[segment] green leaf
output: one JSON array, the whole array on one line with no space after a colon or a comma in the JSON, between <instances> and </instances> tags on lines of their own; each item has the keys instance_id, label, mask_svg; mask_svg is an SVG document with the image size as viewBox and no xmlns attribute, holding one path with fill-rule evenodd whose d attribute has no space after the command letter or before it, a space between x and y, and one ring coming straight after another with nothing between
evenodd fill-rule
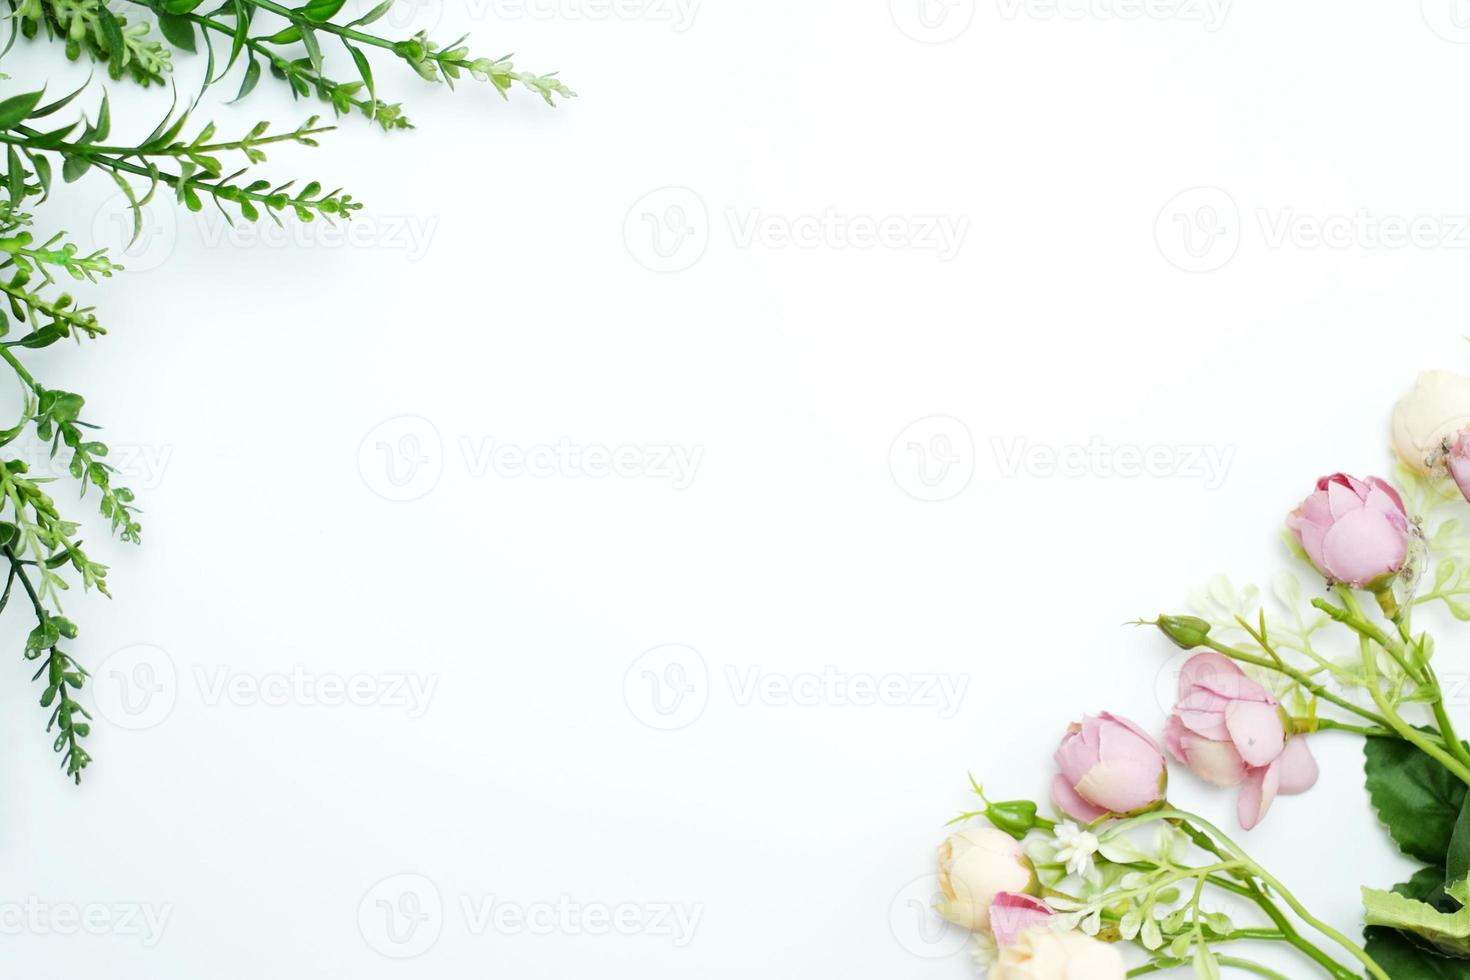
<instances>
[{"instance_id":1,"label":"green leaf","mask_svg":"<svg viewBox=\"0 0 1470 980\"><path fill-rule=\"evenodd\" d=\"M42 348L50 345L65 336L60 328L54 325L47 325L27 335L16 343L20 346L28 348Z\"/></svg>"},{"instance_id":2,"label":"green leaf","mask_svg":"<svg viewBox=\"0 0 1470 980\"><path fill-rule=\"evenodd\" d=\"M11 129L26 119L39 102L43 94L43 89L35 92L13 96L0 102L0 129Z\"/></svg>"},{"instance_id":3,"label":"green leaf","mask_svg":"<svg viewBox=\"0 0 1470 980\"><path fill-rule=\"evenodd\" d=\"M63 172L63 180L68 183L75 182L91 168L91 162L88 158L78 155L69 155L64 157Z\"/></svg>"},{"instance_id":4,"label":"green leaf","mask_svg":"<svg viewBox=\"0 0 1470 980\"><path fill-rule=\"evenodd\" d=\"M1429 942L1434 948L1434 952L1452 959L1464 960L1470 957L1470 910L1452 902L1453 911L1443 911L1426 901L1411 897L1398 890L1386 891L1363 888L1365 923L1370 927L1385 927L1400 930L1401 938ZM1390 973L1397 980L1401 974Z\"/></svg>"},{"instance_id":5,"label":"green leaf","mask_svg":"<svg viewBox=\"0 0 1470 980\"><path fill-rule=\"evenodd\" d=\"M374 82L369 62L364 54L358 47L343 42L352 57L362 79L366 86L369 97L369 103L372 108L369 119L376 115L377 101Z\"/></svg>"},{"instance_id":6,"label":"green leaf","mask_svg":"<svg viewBox=\"0 0 1470 980\"><path fill-rule=\"evenodd\" d=\"M368 25L384 16L393 7L397 0L384 0L365 15L345 25L349 28Z\"/></svg>"},{"instance_id":7,"label":"green leaf","mask_svg":"<svg viewBox=\"0 0 1470 980\"><path fill-rule=\"evenodd\" d=\"M117 17L104 5L100 5L96 8L97 20L104 38L108 54L108 61L114 68L116 73L120 73L125 60L128 56L128 50Z\"/></svg>"},{"instance_id":8,"label":"green leaf","mask_svg":"<svg viewBox=\"0 0 1470 980\"><path fill-rule=\"evenodd\" d=\"M1466 799L1467 787L1441 765L1406 741L1387 738L1370 738L1365 741L1366 783L1372 806L1394 841L1403 852L1427 864L1442 866Z\"/></svg>"},{"instance_id":9,"label":"green leaf","mask_svg":"<svg viewBox=\"0 0 1470 980\"><path fill-rule=\"evenodd\" d=\"M53 647L59 640L61 632L48 620L37 625L28 636L26 646L27 652L38 652Z\"/></svg>"},{"instance_id":10,"label":"green leaf","mask_svg":"<svg viewBox=\"0 0 1470 980\"><path fill-rule=\"evenodd\" d=\"M1366 951L1394 980L1461 980L1465 974L1466 961L1437 952L1422 940L1386 927L1371 926L1365 929ZM1432 866L1417 872L1408 882L1395 886L1394 891L1405 897L1452 909L1454 902L1446 902L1441 887L1444 871Z\"/></svg>"},{"instance_id":11,"label":"green leaf","mask_svg":"<svg viewBox=\"0 0 1470 980\"><path fill-rule=\"evenodd\" d=\"M162 7L165 13L177 15L189 13L199 6L204 0L164 0Z\"/></svg>"},{"instance_id":12,"label":"green leaf","mask_svg":"<svg viewBox=\"0 0 1470 980\"><path fill-rule=\"evenodd\" d=\"M321 73L323 66L323 58L319 43L313 31L309 28L301 28L301 39L306 50L310 65L316 72Z\"/></svg>"},{"instance_id":13,"label":"green leaf","mask_svg":"<svg viewBox=\"0 0 1470 980\"><path fill-rule=\"evenodd\" d=\"M90 83L85 83L68 95L36 110L28 118L36 119L51 115L67 105L78 97L88 88Z\"/></svg>"},{"instance_id":14,"label":"green leaf","mask_svg":"<svg viewBox=\"0 0 1470 980\"><path fill-rule=\"evenodd\" d=\"M193 22L182 16L162 12L158 17L158 26L160 31L167 40L178 48L192 53L196 51L196 40Z\"/></svg>"},{"instance_id":15,"label":"green leaf","mask_svg":"<svg viewBox=\"0 0 1470 980\"><path fill-rule=\"evenodd\" d=\"M240 89L234 101L239 101L249 94L259 81L261 74L260 63L252 58L243 77Z\"/></svg>"},{"instance_id":16,"label":"green leaf","mask_svg":"<svg viewBox=\"0 0 1470 980\"><path fill-rule=\"evenodd\" d=\"M298 12L309 21L319 24L327 22L343 7L345 0L308 0L310 1L298 9Z\"/></svg>"},{"instance_id":17,"label":"green leaf","mask_svg":"<svg viewBox=\"0 0 1470 980\"><path fill-rule=\"evenodd\" d=\"M1445 890L1462 905L1470 904L1470 797L1465 804L1462 808L1456 823L1446 855Z\"/></svg>"}]
</instances>

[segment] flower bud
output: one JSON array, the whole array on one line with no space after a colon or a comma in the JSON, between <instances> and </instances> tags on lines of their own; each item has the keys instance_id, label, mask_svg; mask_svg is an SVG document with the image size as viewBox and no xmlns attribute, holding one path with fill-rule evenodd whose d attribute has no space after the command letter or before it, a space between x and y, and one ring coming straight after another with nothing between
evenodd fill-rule
<instances>
[{"instance_id":1,"label":"flower bud","mask_svg":"<svg viewBox=\"0 0 1470 980\"><path fill-rule=\"evenodd\" d=\"M1288 516L1286 524L1312 562L1328 580L1376 592L1387 588L1408 557L1411 529L1403 502L1396 490L1380 478L1372 477L1365 481L1339 473L1319 479L1316 490Z\"/></svg>"},{"instance_id":2,"label":"flower bud","mask_svg":"<svg viewBox=\"0 0 1470 980\"><path fill-rule=\"evenodd\" d=\"M1030 831L1044 825L1037 820L1038 806L1031 800L1015 800L996 803L987 803L985 817L996 827L1018 840L1023 839Z\"/></svg>"},{"instance_id":3,"label":"flower bud","mask_svg":"<svg viewBox=\"0 0 1470 980\"><path fill-rule=\"evenodd\" d=\"M1133 722L1106 713L1070 725L1054 756L1059 771L1052 785L1052 799L1061 810L1082 823L1089 823L1111 814L1127 814L1147 809L1162 801L1167 780L1166 762L1162 751L1154 740Z\"/></svg>"},{"instance_id":4,"label":"flower bud","mask_svg":"<svg viewBox=\"0 0 1470 980\"><path fill-rule=\"evenodd\" d=\"M1172 616L1160 615L1155 624L1174 644L1183 649L1190 650L1205 645L1211 627L1207 621L1194 616Z\"/></svg>"},{"instance_id":5,"label":"flower bud","mask_svg":"<svg viewBox=\"0 0 1470 980\"><path fill-rule=\"evenodd\" d=\"M1032 928L1022 933L1015 942L1002 947L997 961L989 975L991 980L1117 980L1125 980L1126 968L1122 957L1113 946L1078 932L1061 932L1043 926Z\"/></svg>"},{"instance_id":6,"label":"flower bud","mask_svg":"<svg viewBox=\"0 0 1470 980\"><path fill-rule=\"evenodd\" d=\"M1421 475L1428 475L1436 470L1447 444L1470 425L1470 379L1444 371L1425 371L1419 375L1412 391L1396 404L1392 417L1392 443L1396 454L1406 467Z\"/></svg>"},{"instance_id":7,"label":"flower bud","mask_svg":"<svg viewBox=\"0 0 1470 980\"><path fill-rule=\"evenodd\" d=\"M995 897L990 906L990 926L997 945L1003 947L1014 944L1024 932L1039 925L1045 924L1053 915L1051 908L1039 899L1022 893L1002 892Z\"/></svg>"},{"instance_id":8,"label":"flower bud","mask_svg":"<svg viewBox=\"0 0 1470 980\"><path fill-rule=\"evenodd\" d=\"M939 886L945 898L937 906L938 913L949 921L972 930L987 929L990 922L990 907L996 896L1002 892L1033 893L1040 887L1034 868L1015 839L1003 831L986 827L974 827L952 835L939 846Z\"/></svg>"},{"instance_id":9,"label":"flower bud","mask_svg":"<svg viewBox=\"0 0 1470 980\"><path fill-rule=\"evenodd\" d=\"M1462 494L1470 501L1470 428L1462 431L1448 444L1445 460L1449 474Z\"/></svg>"}]
</instances>

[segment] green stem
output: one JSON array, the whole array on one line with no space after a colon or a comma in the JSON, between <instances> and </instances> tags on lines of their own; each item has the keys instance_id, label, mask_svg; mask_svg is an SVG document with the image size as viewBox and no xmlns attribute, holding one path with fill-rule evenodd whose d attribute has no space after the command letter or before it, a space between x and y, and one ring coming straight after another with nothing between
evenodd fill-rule
<instances>
[{"instance_id":1,"label":"green stem","mask_svg":"<svg viewBox=\"0 0 1470 980\"><path fill-rule=\"evenodd\" d=\"M1247 653L1208 637L1205 644L1217 652L1234 660L1279 673L1292 679L1313 695L1385 728L1389 727L1387 721L1379 715L1360 707L1333 693L1296 668Z\"/></svg>"},{"instance_id":2,"label":"green stem","mask_svg":"<svg viewBox=\"0 0 1470 980\"><path fill-rule=\"evenodd\" d=\"M1367 618L1351 589L1339 585L1336 590L1346 608L1340 608L1320 598L1312 600L1312 605L1371 641L1377 644L1389 654L1406 674L1417 683L1427 684L1422 666L1409 664L1404 643L1392 639Z\"/></svg>"},{"instance_id":3,"label":"green stem","mask_svg":"<svg viewBox=\"0 0 1470 980\"><path fill-rule=\"evenodd\" d=\"M1390 980L1385 971L1360 947L1330 925L1316 917L1277 879L1252 859L1215 825L1197 816L1179 811L1162 811L1167 819L1175 819L1201 827L1218 841L1234 857L1248 866L1257 878L1275 892L1300 919L1321 934L1339 945L1361 963L1375 980ZM1343 969L1335 960L1331 960L1338 970Z\"/></svg>"},{"instance_id":4,"label":"green stem","mask_svg":"<svg viewBox=\"0 0 1470 980\"><path fill-rule=\"evenodd\" d=\"M1388 703L1379 687L1376 659L1368 640L1364 638L1361 642L1362 659L1369 692L1377 705L1387 718L1388 724L1403 738L1437 761L1468 786L1470 786L1470 767L1402 719L1393 706Z\"/></svg>"},{"instance_id":5,"label":"green stem","mask_svg":"<svg viewBox=\"0 0 1470 980\"><path fill-rule=\"evenodd\" d=\"M1221 966L1242 970L1270 980L1290 980L1290 978L1257 962L1234 956L1216 956L1216 960ZM1172 969L1191 967L1192 962L1184 960L1157 960L1129 971L1126 976L1130 978L1144 976Z\"/></svg>"},{"instance_id":6,"label":"green stem","mask_svg":"<svg viewBox=\"0 0 1470 980\"><path fill-rule=\"evenodd\" d=\"M1323 731L1332 730L1349 732L1367 737L1376 737L1399 738L1399 734L1390 728L1377 726L1371 727L1355 725L1341 722L1331 719L1320 719L1293 718L1292 722L1296 731L1303 732L1314 730L1309 726L1315 726L1315 731Z\"/></svg>"}]
</instances>

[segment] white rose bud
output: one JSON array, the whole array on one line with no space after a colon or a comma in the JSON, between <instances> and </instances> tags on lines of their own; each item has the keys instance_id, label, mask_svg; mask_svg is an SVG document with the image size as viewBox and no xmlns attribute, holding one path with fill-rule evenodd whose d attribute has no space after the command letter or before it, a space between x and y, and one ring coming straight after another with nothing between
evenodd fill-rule
<instances>
[{"instance_id":1,"label":"white rose bud","mask_svg":"<svg viewBox=\"0 0 1470 980\"><path fill-rule=\"evenodd\" d=\"M1038 886L1034 869L1018 842L1007 833L990 827L978 827L955 833L939 846L939 884L945 898L936 907L940 915L956 924L972 930L988 929L990 904L997 894L1004 892L1034 893Z\"/></svg>"},{"instance_id":2,"label":"white rose bud","mask_svg":"<svg viewBox=\"0 0 1470 980\"><path fill-rule=\"evenodd\" d=\"M1413 389L1396 404L1392 416L1392 440L1394 451L1407 468L1422 475L1429 475L1442 457L1448 443L1454 440L1458 433L1470 426L1470 378L1442 371L1426 371L1420 374Z\"/></svg>"},{"instance_id":3,"label":"white rose bud","mask_svg":"<svg viewBox=\"0 0 1470 980\"><path fill-rule=\"evenodd\" d=\"M999 956L989 975L990 980L1125 980L1126 966L1120 953L1111 945L1078 932L1062 932L1039 926L1023 933L1016 942L1001 949Z\"/></svg>"}]
</instances>

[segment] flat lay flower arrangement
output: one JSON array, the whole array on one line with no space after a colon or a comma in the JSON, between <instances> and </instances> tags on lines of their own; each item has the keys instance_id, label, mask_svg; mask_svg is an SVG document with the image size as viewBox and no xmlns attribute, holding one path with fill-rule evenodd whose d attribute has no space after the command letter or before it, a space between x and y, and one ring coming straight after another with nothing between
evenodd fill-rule
<instances>
[{"instance_id":1,"label":"flat lay flower arrangement","mask_svg":"<svg viewBox=\"0 0 1470 980\"><path fill-rule=\"evenodd\" d=\"M1160 732L1111 713L1086 716L1069 726L1055 751L1049 806L1025 799L994 801L972 776L979 807L951 821L959 828L939 847L940 915L974 932L977 960L993 980L1115 980L1179 970L1210 979L1230 970L1270 978L1317 976L1410 980L1470 977L1470 747L1454 730L1433 636L1414 620L1416 612L1439 606L1461 623L1470 619L1470 380L1436 370L1424 374L1393 410L1391 432L1396 464L1392 482L1376 476L1325 475L1285 519L1284 539L1306 573L1282 571L1265 593L1217 579L1189 612L1146 621L1188 654L1178 676L1177 700ZM1362 741L1366 799L1395 846L1423 867L1404 882L1369 882L1361 889L1364 932L1347 936L1318 917L1242 841L1271 812L1278 796L1306 793L1321 779L1358 779L1359 773L1320 772L1310 744L1328 737ZM1239 831L1228 830L1168 802L1170 778L1191 778L1233 794ZM1260 942L1289 947L1301 960L1288 975L1251 958ZM1320 821L1301 811L1271 816L1272 820ZM1129 970L1120 946L1136 947L1140 964Z\"/></svg>"},{"instance_id":2,"label":"flat lay flower arrangement","mask_svg":"<svg viewBox=\"0 0 1470 980\"><path fill-rule=\"evenodd\" d=\"M63 771L77 782L92 759L82 741L91 733L90 717L79 695L89 675L71 651L79 628L62 612L63 593L75 584L107 594L107 567L84 550L80 524L63 517L50 492L51 479L32 470L33 444L61 459L63 475L95 500L104 524L124 542L139 542L142 529L133 493L119 482L81 395L45 384L27 362L33 352L67 340L93 340L106 333L94 310L58 283L95 283L123 270L104 250L88 251L45 220L45 204L80 179L101 179L120 191L120 212L131 213L134 238L143 230L143 208L174 204L193 212L214 206L228 222L346 221L363 205L341 189L257 176L269 153L286 144L314 147L334 127L311 115L293 129L275 133L264 120L232 139L193 119L205 94L217 85L234 103L247 98L269 76L297 98L394 133L413 128L401 105L381 99L373 62L399 62L425 81L450 85L467 78L486 83L501 96L520 88L549 103L575 94L554 75L519 71L509 57L474 56L461 38L446 45L421 32L408 37L384 37L376 25L403 0L386 0L358 11L345 10L347 0L309 0L297 6L259 0L9 0L1 64L18 43L40 43L59 58L90 63L111 81L159 89L160 108L144 120L113 112L105 83L94 79L69 92L49 90L45 79L18 79L0 70L0 358L13 374L23 397L14 424L0 429L0 569L6 576L0 607L20 595L34 624L23 649L42 691L40 699ZM181 93L172 81L175 61L190 61L203 78L197 89Z\"/></svg>"}]
</instances>

